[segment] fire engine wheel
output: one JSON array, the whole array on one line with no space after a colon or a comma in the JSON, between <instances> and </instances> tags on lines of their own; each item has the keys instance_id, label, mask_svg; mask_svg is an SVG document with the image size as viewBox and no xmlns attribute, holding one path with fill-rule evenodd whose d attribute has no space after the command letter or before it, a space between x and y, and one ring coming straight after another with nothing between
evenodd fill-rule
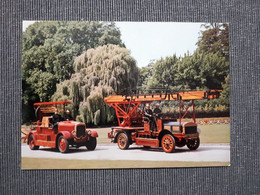
<instances>
[{"instance_id":1,"label":"fire engine wheel","mask_svg":"<svg viewBox=\"0 0 260 195\"><path fill-rule=\"evenodd\" d=\"M94 150L95 149L97 144L97 140L96 137L90 137L90 140L86 142L86 146L88 150Z\"/></svg>"},{"instance_id":2,"label":"fire engine wheel","mask_svg":"<svg viewBox=\"0 0 260 195\"><path fill-rule=\"evenodd\" d=\"M186 141L187 140L183 139L180 141L176 142L176 146L179 147L184 147L186 145Z\"/></svg>"},{"instance_id":3,"label":"fire engine wheel","mask_svg":"<svg viewBox=\"0 0 260 195\"><path fill-rule=\"evenodd\" d=\"M146 149L150 149L152 147L150 146L142 146Z\"/></svg>"},{"instance_id":4,"label":"fire engine wheel","mask_svg":"<svg viewBox=\"0 0 260 195\"><path fill-rule=\"evenodd\" d=\"M168 134L164 135L161 141L161 145L163 149L166 153L170 153L174 152L175 148L175 140L172 135Z\"/></svg>"},{"instance_id":5,"label":"fire engine wheel","mask_svg":"<svg viewBox=\"0 0 260 195\"><path fill-rule=\"evenodd\" d=\"M198 138L194 139L189 139L187 142L187 147L191 150L195 150L199 147L200 143L200 139Z\"/></svg>"},{"instance_id":6,"label":"fire engine wheel","mask_svg":"<svg viewBox=\"0 0 260 195\"><path fill-rule=\"evenodd\" d=\"M128 148L129 146L129 140L127 134L122 132L122 133L119 134L117 138L117 142L118 146L121 150L124 150Z\"/></svg>"},{"instance_id":7,"label":"fire engine wheel","mask_svg":"<svg viewBox=\"0 0 260 195\"><path fill-rule=\"evenodd\" d=\"M40 147L35 145L35 140L33 135L31 134L28 139L29 148L32 150L35 150L40 149L38 148Z\"/></svg>"},{"instance_id":8,"label":"fire engine wheel","mask_svg":"<svg viewBox=\"0 0 260 195\"><path fill-rule=\"evenodd\" d=\"M66 139L62 136L60 136L58 140L58 148L61 153L65 153L68 152L69 148L68 140Z\"/></svg>"}]
</instances>

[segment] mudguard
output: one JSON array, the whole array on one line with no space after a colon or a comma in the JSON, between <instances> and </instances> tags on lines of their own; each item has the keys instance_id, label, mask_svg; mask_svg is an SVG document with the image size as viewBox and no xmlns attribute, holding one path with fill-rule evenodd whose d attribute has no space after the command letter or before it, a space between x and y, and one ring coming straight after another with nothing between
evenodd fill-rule
<instances>
[{"instance_id":1,"label":"mudguard","mask_svg":"<svg viewBox=\"0 0 260 195\"><path fill-rule=\"evenodd\" d=\"M91 131L91 137L98 137L98 133L96 131L92 130Z\"/></svg>"},{"instance_id":2,"label":"mudguard","mask_svg":"<svg viewBox=\"0 0 260 195\"><path fill-rule=\"evenodd\" d=\"M73 138L73 134L72 136L71 132L67 131L61 131L60 133L63 135L65 139L69 139Z\"/></svg>"},{"instance_id":3,"label":"mudguard","mask_svg":"<svg viewBox=\"0 0 260 195\"><path fill-rule=\"evenodd\" d=\"M28 139L31 134L35 137L36 132L28 132L30 133L26 135L24 139L24 144L26 139L26 142L29 146L29 139Z\"/></svg>"}]
</instances>

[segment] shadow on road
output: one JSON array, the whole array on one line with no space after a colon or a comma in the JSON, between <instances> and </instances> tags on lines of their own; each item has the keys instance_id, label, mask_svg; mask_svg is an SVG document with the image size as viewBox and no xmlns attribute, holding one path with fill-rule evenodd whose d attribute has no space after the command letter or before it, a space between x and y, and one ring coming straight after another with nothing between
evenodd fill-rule
<instances>
[{"instance_id":1,"label":"shadow on road","mask_svg":"<svg viewBox=\"0 0 260 195\"><path fill-rule=\"evenodd\" d=\"M200 149L200 147L196 150L191 150L186 147L180 148L181 147L176 147L174 153L192 152L200 151L204 151L221 150L225 150L229 151L230 149L225 147L221 148L217 147L212 147L213 146L209 147L201 147ZM131 147L126 150L141 150L145 151L160 152L164 152L162 148L155 148L149 147L151 148L145 147Z\"/></svg>"},{"instance_id":2,"label":"shadow on road","mask_svg":"<svg viewBox=\"0 0 260 195\"><path fill-rule=\"evenodd\" d=\"M81 148L83 149L79 148L80 149L74 148L69 148L69 151L66 153L65 154L77 153L84 152L92 152L89 150L85 149ZM47 151L56 153L60 153L61 152L57 149L53 148L41 148L38 150L43 151Z\"/></svg>"}]
</instances>

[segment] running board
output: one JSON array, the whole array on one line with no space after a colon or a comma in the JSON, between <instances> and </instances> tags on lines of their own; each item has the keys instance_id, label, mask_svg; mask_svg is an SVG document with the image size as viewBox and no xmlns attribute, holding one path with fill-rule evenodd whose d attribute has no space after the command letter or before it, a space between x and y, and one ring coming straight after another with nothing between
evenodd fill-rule
<instances>
[{"instance_id":1,"label":"running board","mask_svg":"<svg viewBox=\"0 0 260 195\"><path fill-rule=\"evenodd\" d=\"M136 138L136 145L151 146L155 147L159 147L159 141L158 139L144 138Z\"/></svg>"}]
</instances>

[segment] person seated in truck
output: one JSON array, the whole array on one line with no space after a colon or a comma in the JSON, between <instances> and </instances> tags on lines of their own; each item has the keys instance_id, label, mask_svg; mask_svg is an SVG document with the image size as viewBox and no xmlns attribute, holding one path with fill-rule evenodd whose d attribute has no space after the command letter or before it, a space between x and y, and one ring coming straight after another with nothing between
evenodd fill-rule
<instances>
[{"instance_id":1,"label":"person seated in truck","mask_svg":"<svg viewBox=\"0 0 260 195\"><path fill-rule=\"evenodd\" d=\"M153 111L150 109L150 105L148 104L147 103L144 111L144 116L148 118L149 120L150 129L153 130L153 127L155 123L154 124L155 119L154 121Z\"/></svg>"},{"instance_id":2,"label":"person seated in truck","mask_svg":"<svg viewBox=\"0 0 260 195\"><path fill-rule=\"evenodd\" d=\"M161 118L162 114L162 112L160 108L160 104L158 103L157 102L156 107L153 112L156 118L156 119Z\"/></svg>"},{"instance_id":3,"label":"person seated in truck","mask_svg":"<svg viewBox=\"0 0 260 195\"><path fill-rule=\"evenodd\" d=\"M155 126L157 129L157 119L160 119L162 116L162 112L160 108L160 104L158 103L157 102L156 107L153 112L154 114L154 118Z\"/></svg>"},{"instance_id":4,"label":"person seated in truck","mask_svg":"<svg viewBox=\"0 0 260 195\"><path fill-rule=\"evenodd\" d=\"M52 116L53 129L56 134L58 131L58 122L63 121L63 119L59 113L58 115L58 109L55 109L55 112Z\"/></svg>"},{"instance_id":5,"label":"person seated in truck","mask_svg":"<svg viewBox=\"0 0 260 195\"><path fill-rule=\"evenodd\" d=\"M72 116L71 115L69 110L66 110L65 114L64 115L64 120L69 121L69 120L73 120Z\"/></svg>"}]
</instances>

